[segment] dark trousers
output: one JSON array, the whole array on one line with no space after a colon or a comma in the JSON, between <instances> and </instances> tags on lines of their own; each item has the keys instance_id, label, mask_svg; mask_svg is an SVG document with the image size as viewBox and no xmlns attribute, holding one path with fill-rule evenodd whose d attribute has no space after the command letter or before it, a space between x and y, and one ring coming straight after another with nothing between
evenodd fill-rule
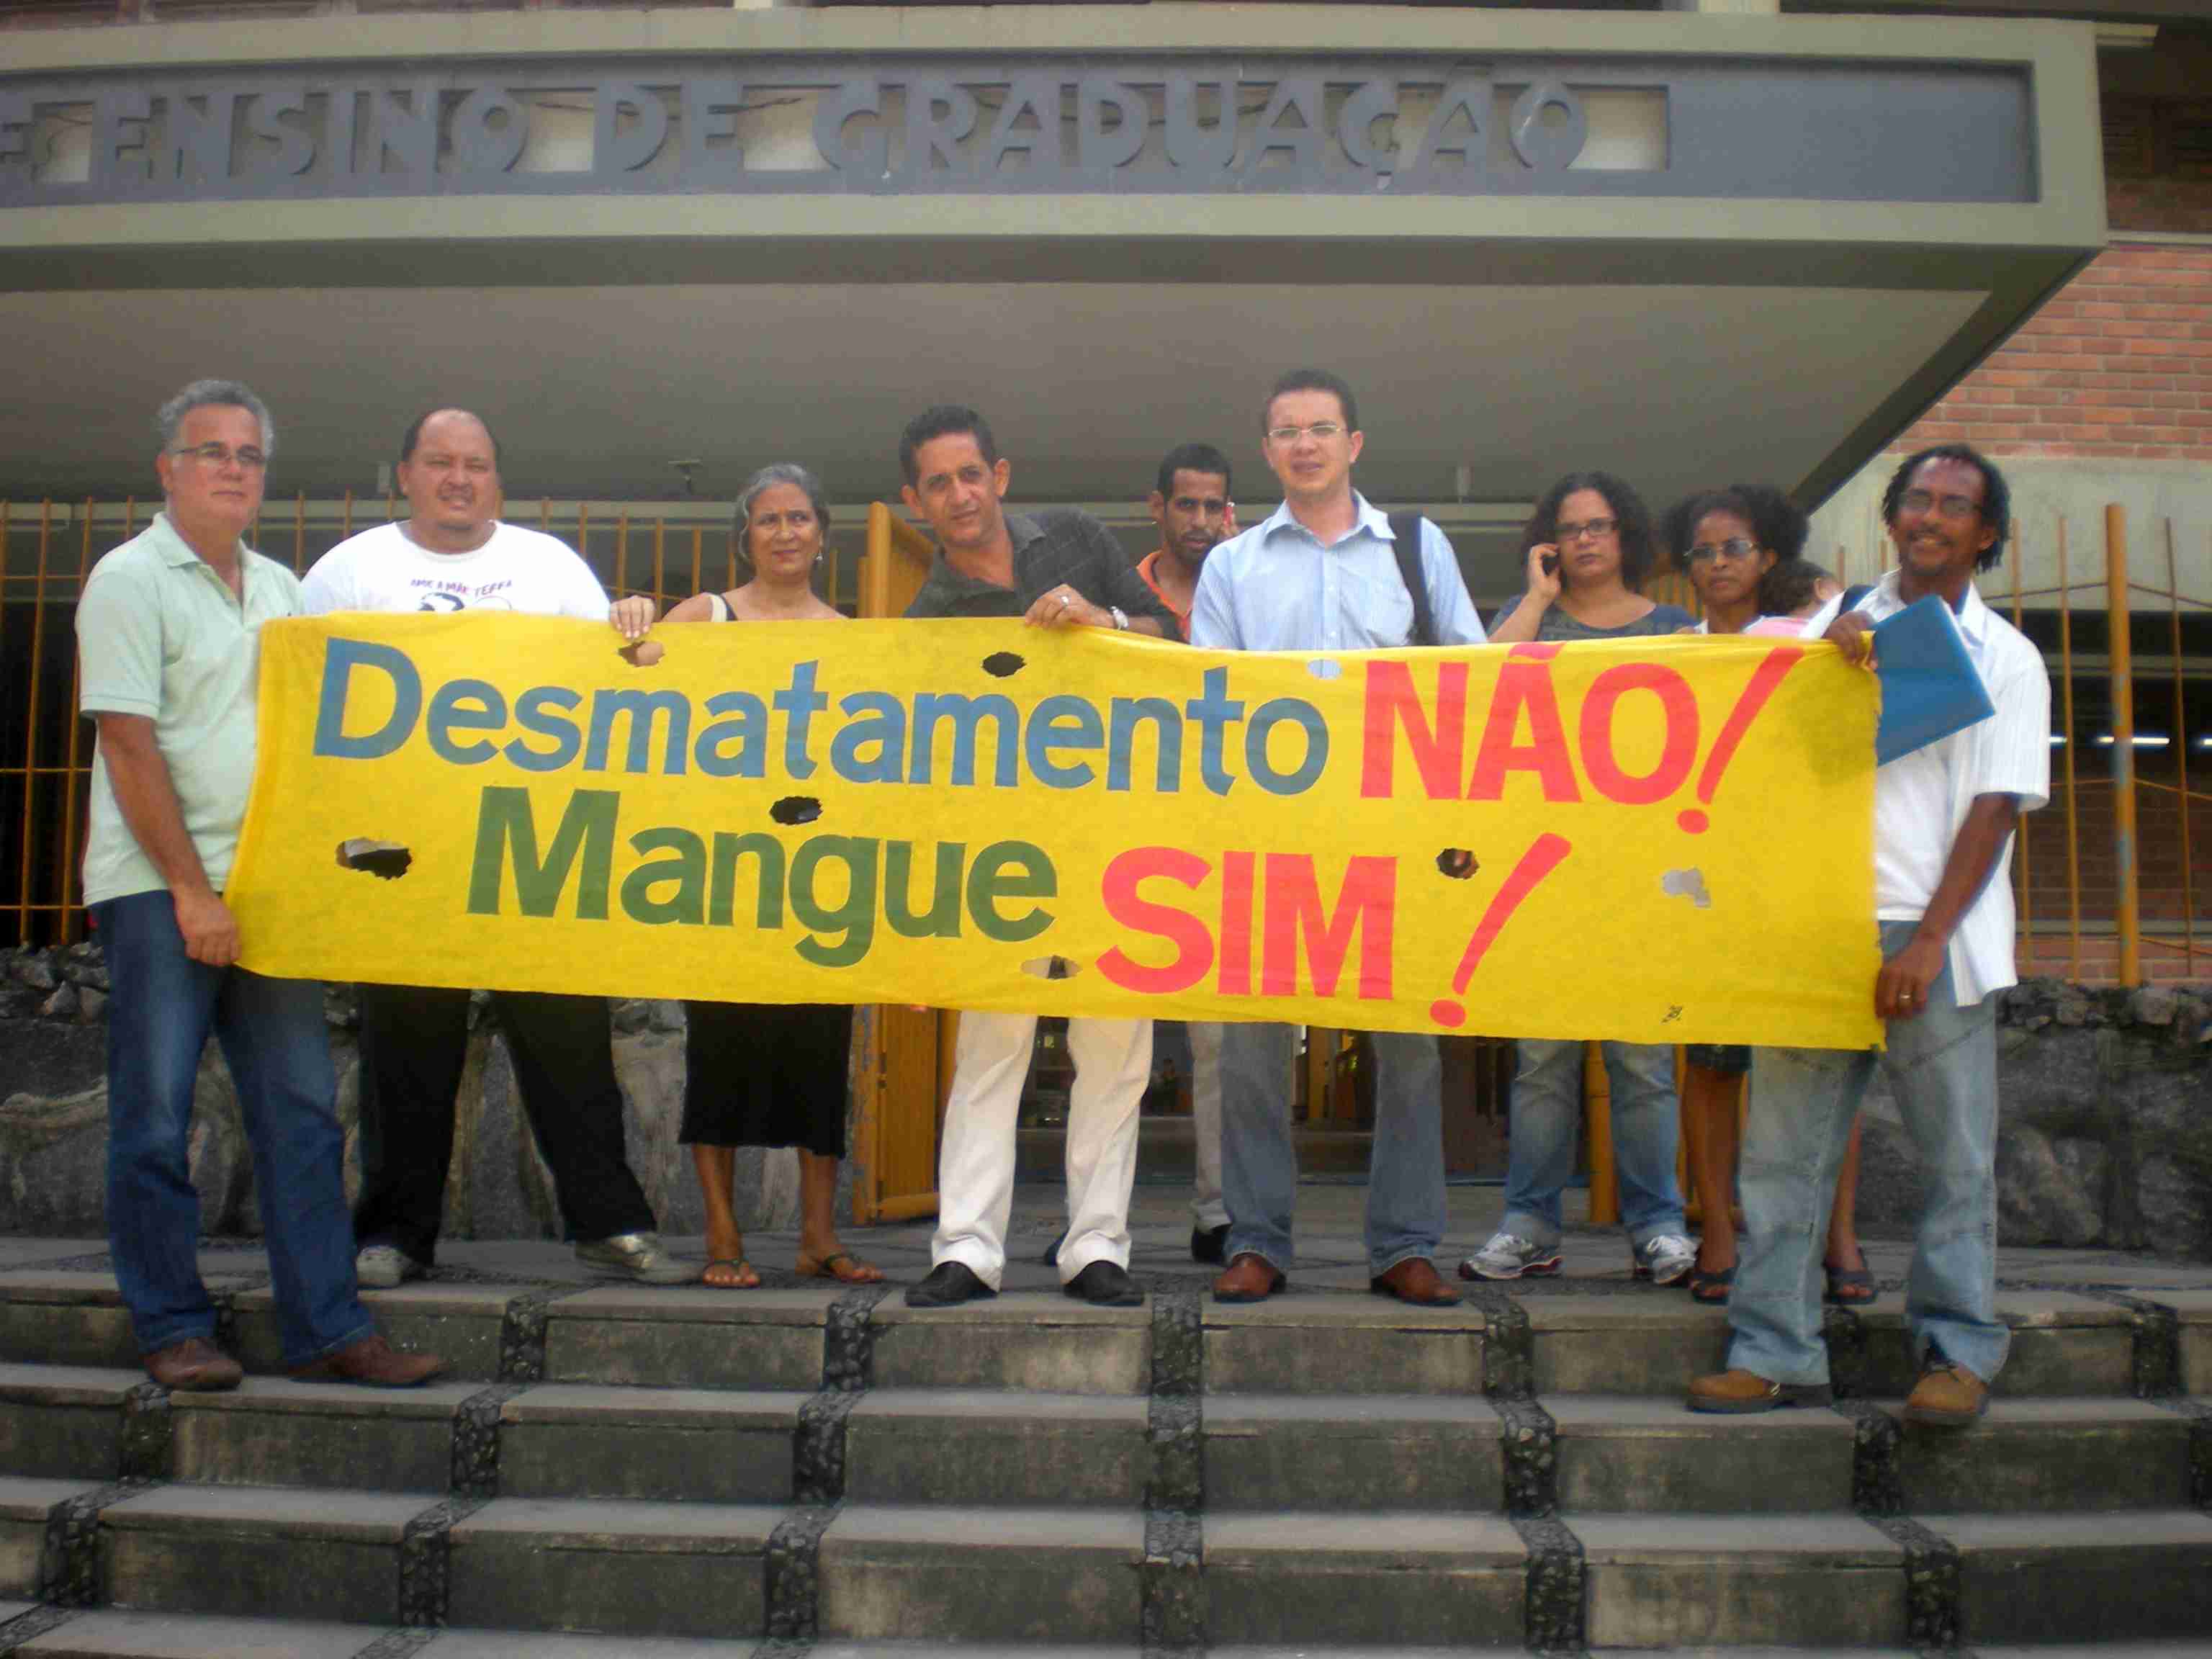
<instances>
[{"instance_id":1,"label":"dark trousers","mask_svg":"<svg viewBox=\"0 0 2212 1659\"><path fill-rule=\"evenodd\" d=\"M465 1060L469 992L457 989L363 984L359 988L362 1056L360 1140L363 1181L354 1229L361 1244L391 1243L424 1265L433 1262L452 1152L457 1093ZM550 1170L568 1237L589 1241L656 1227L652 1208L625 1158L622 1098L613 1070L608 1004L599 997L505 992L495 994L531 1130Z\"/></svg>"}]
</instances>

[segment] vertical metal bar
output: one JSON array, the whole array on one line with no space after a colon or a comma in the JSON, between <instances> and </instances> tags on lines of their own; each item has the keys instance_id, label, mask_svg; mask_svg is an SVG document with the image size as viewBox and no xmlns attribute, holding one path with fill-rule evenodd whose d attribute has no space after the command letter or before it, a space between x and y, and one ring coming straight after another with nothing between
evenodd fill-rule
<instances>
[{"instance_id":1,"label":"vertical metal bar","mask_svg":"<svg viewBox=\"0 0 2212 1659\"><path fill-rule=\"evenodd\" d=\"M665 609L665 517L657 516L653 523L653 596L656 617Z\"/></svg>"},{"instance_id":2,"label":"vertical metal bar","mask_svg":"<svg viewBox=\"0 0 2212 1659\"><path fill-rule=\"evenodd\" d=\"M2063 750L2066 804L2065 819L2069 918L2069 978L2078 982L2080 976L2080 878L2073 669L2071 651L2070 592L2068 568L2068 522L2062 511L2058 520L2056 547L2062 668Z\"/></svg>"},{"instance_id":3,"label":"vertical metal bar","mask_svg":"<svg viewBox=\"0 0 2212 1659\"><path fill-rule=\"evenodd\" d=\"M692 531L690 578L690 592L696 595L701 589L702 577L703 527L695 526Z\"/></svg>"},{"instance_id":4,"label":"vertical metal bar","mask_svg":"<svg viewBox=\"0 0 2212 1659\"><path fill-rule=\"evenodd\" d=\"M614 551L613 578L609 589L617 594L622 592L626 582L627 543L629 530L629 514L626 508L618 511Z\"/></svg>"},{"instance_id":5,"label":"vertical metal bar","mask_svg":"<svg viewBox=\"0 0 2212 1659\"><path fill-rule=\"evenodd\" d=\"M589 526L588 503L580 501L578 504L575 551L589 565L588 541Z\"/></svg>"},{"instance_id":6,"label":"vertical metal bar","mask_svg":"<svg viewBox=\"0 0 2212 1659\"><path fill-rule=\"evenodd\" d=\"M305 573L306 502L304 489L298 493L295 503L295 544L293 556L293 567L295 575Z\"/></svg>"},{"instance_id":7,"label":"vertical metal bar","mask_svg":"<svg viewBox=\"0 0 2212 1659\"><path fill-rule=\"evenodd\" d=\"M2174 658L2174 798L2181 801L2181 958L2192 972L2197 960L2197 879L2191 871L2197 843L2190 840L2190 722L2181 674L2181 580L2174 563L2174 519L2166 520L2166 618L2172 627Z\"/></svg>"},{"instance_id":8,"label":"vertical metal bar","mask_svg":"<svg viewBox=\"0 0 2212 1659\"><path fill-rule=\"evenodd\" d=\"M540 532L550 534L550 498L541 497L540 508Z\"/></svg>"},{"instance_id":9,"label":"vertical metal bar","mask_svg":"<svg viewBox=\"0 0 2212 1659\"><path fill-rule=\"evenodd\" d=\"M64 799L63 833L59 851L62 866L58 940L63 944L75 943L74 880L76 872L76 811L81 720L76 713L81 696L81 661L73 652L71 688L66 717L66 746L64 780ZM94 502L87 498L77 575L77 596L81 599L91 567L92 523Z\"/></svg>"},{"instance_id":10,"label":"vertical metal bar","mask_svg":"<svg viewBox=\"0 0 2212 1659\"><path fill-rule=\"evenodd\" d=\"M738 587L738 541L740 532L733 526L727 536L727 579L725 585L725 591L733 591Z\"/></svg>"},{"instance_id":11,"label":"vertical metal bar","mask_svg":"<svg viewBox=\"0 0 2212 1659\"><path fill-rule=\"evenodd\" d=\"M2026 971L2032 975L2036 971L2033 929L2033 894L2027 818L2022 817L2017 834L2018 873L2018 911L2021 940L2025 945L2028 959ZM2016 630L2022 629L2022 568L2024 558L2019 522L2014 519L2010 527L2009 544L2013 550L2011 562L2011 619Z\"/></svg>"},{"instance_id":12,"label":"vertical metal bar","mask_svg":"<svg viewBox=\"0 0 2212 1659\"><path fill-rule=\"evenodd\" d=\"M2111 687L2114 827L2113 838L2117 881L2116 918L2119 944L2119 978L2124 986L2140 984L2139 878L2136 866L2136 802L2133 758L2133 696L2125 511L2117 503L2106 507L2109 676Z\"/></svg>"},{"instance_id":13,"label":"vertical metal bar","mask_svg":"<svg viewBox=\"0 0 2212 1659\"><path fill-rule=\"evenodd\" d=\"M27 694L21 857L21 866L19 894L19 942L27 945L33 942L31 930L34 808L36 787L39 698L43 653L44 598L51 544L52 504L51 499L42 499L33 591L33 608Z\"/></svg>"},{"instance_id":14,"label":"vertical metal bar","mask_svg":"<svg viewBox=\"0 0 2212 1659\"><path fill-rule=\"evenodd\" d=\"M2169 515L2164 521L2168 586L2173 709L2172 741L2177 759L2176 790L2179 810L2179 838L2185 963L2192 971L2196 951L2194 944L2193 847L2191 825L2186 720L2178 572L2172 520Z\"/></svg>"},{"instance_id":15,"label":"vertical metal bar","mask_svg":"<svg viewBox=\"0 0 2212 1659\"><path fill-rule=\"evenodd\" d=\"M354 507L354 492L349 488L344 493L342 516L341 540L351 538Z\"/></svg>"},{"instance_id":16,"label":"vertical metal bar","mask_svg":"<svg viewBox=\"0 0 2212 1659\"><path fill-rule=\"evenodd\" d=\"M126 541L135 534L135 496L127 496L125 504L125 519L122 535Z\"/></svg>"}]
</instances>

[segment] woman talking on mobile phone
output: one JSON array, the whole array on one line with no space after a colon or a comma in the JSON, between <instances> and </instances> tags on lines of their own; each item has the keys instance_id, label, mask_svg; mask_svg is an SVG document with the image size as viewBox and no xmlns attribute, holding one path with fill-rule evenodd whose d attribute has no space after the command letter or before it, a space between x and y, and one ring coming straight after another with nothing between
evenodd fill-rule
<instances>
[{"instance_id":1,"label":"woman talking on mobile phone","mask_svg":"<svg viewBox=\"0 0 2212 1659\"><path fill-rule=\"evenodd\" d=\"M1570 641L1671 635L1692 622L1681 607L1650 601L1638 590L1653 559L1650 513L1632 490L1608 473L1581 471L1561 478L1541 498L1523 531L1528 590L1501 610L1489 629L1490 642ZM1559 1272L1563 1190L1573 1170L1582 1112L1583 1044L1580 1041L1521 1039L1513 1086L1504 1212L1492 1237L1459 1269L1464 1278L1504 1280ZM1629 1237L1633 1276L1661 1285L1677 1284L1689 1273L1696 1254L1686 1237L1675 1167L1679 1128L1672 1047L1607 1041L1601 1045L1608 1077L1623 1223Z\"/></svg>"}]
</instances>

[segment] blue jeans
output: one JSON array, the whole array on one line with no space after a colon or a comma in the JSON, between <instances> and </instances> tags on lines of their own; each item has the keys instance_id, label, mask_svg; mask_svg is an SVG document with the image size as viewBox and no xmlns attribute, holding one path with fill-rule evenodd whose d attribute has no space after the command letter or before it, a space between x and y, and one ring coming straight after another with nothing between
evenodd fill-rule
<instances>
[{"instance_id":1,"label":"blue jeans","mask_svg":"<svg viewBox=\"0 0 2212 1659\"><path fill-rule=\"evenodd\" d=\"M319 982L266 978L238 968L214 969L187 957L168 892L154 890L93 906L112 987L106 1048L109 1121L106 1215L116 1273L142 1353L215 1334L216 1313L197 1267L200 1204L189 1172L188 1142L198 1062L210 1032L219 1040L234 1085L257 1171L257 1189L285 1364L295 1368L374 1332L356 1291L353 1234L343 1191L343 1133L335 1114L336 1087Z\"/></svg>"},{"instance_id":2,"label":"blue jeans","mask_svg":"<svg viewBox=\"0 0 2212 1659\"><path fill-rule=\"evenodd\" d=\"M1583 1042L1522 1039L1517 1044L1517 1066L1510 1102L1509 1159L1504 1213L1498 1228L1547 1249L1558 1242L1563 1224L1561 1193L1572 1176L1583 1110ZM1680 1110L1674 1080L1673 1048L1608 1041L1601 1044L1609 1082L1609 1109L1623 1224L1636 1247L1659 1235L1681 1235L1685 1225L1676 1172Z\"/></svg>"},{"instance_id":3,"label":"blue jeans","mask_svg":"<svg viewBox=\"0 0 2212 1659\"><path fill-rule=\"evenodd\" d=\"M1828 1358L1821 1336L1820 1267L1838 1170L1852 1121L1878 1062L1920 1153L1927 1188L1908 1285L1906 1312L1917 1358L1932 1345L1985 1381L1996 1376L2007 1355L2010 1334L1995 1313L1996 1105L1994 995L1971 1007L1957 1006L1948 963L1917 1018L1887 1024L1887 1052L1762 1048L1754 1067L1739 1178L1747 1224L1729 1310L1733 1335L1729 1363L1773 1381L1801 1384L1828 1381ZM1881 924L1886 959L1910 942L1916 922Z\"/></svg>"},{"instance_id":4,"label":"blue jeans","mask_svg":"<svg viewBox=\"0 0 2212 1659\"><path fill-rule=\"evenodd\" d=\"M1255 1254L1281 1272L1292 1266L1292 1226L1297 1166L1286 1103L1297 1044L1295 1028L1285 1024L1237 1024L1223 1027L1220 1052L1223 1198L1230 1216L1229 1255ZM1370 1274L1379 1275L1404 1260L1433 1256L1446 1228L1446 1193L1441 1134L1441 1055L1435 1036L1377 1032L1372 1037L1376 1069L1374 1129L1365 1227Z\"/></svg>"}]
</instances>

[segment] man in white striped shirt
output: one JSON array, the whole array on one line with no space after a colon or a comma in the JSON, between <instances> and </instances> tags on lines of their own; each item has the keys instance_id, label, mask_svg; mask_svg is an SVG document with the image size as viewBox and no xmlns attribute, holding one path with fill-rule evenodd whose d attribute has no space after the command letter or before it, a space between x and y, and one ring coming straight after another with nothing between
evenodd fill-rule
<instances>
[{"instance_id":1,"label":"man in white striped shirt","mask_svg":"<svg viewBox=\"0 0 2212 1659\"><path fill-rule=\"evenodd\" d=\"M1834 601L1807 626L1864 664L1872 662L1870 625L1931 594L1945 600L1996 713L1990 718L1878 768L1875 780L1875 901L1885 959L1874 989L1876 1012L1887 1022L1887 1053L1765 1048L1757 1054L1740 1178L1748 1230L1730 1304L1729 1369L1690 1384L1692 1410L1750 1413L1794 1403L1826 1404L1832 1395L1810 1252L1818 1249L1849 1127L1879 1060L1920 1152L1928 1188L1907 1289L1906 1312L1921 1375L1905 1405L1908 1421L1959 1427L1980 1417L2009 1338L1995 1310L1996 993L2015 982L2009 855L2019 815L2048 799L2049 677L2036 647L1982 602L1972 578L1999 562L2008 519L2008 493L1998 469L1966 446L1943 446L1910 456L1890 479L1882 509L1900 564L1847 613Z\"/></svg>"}]
</instances>

